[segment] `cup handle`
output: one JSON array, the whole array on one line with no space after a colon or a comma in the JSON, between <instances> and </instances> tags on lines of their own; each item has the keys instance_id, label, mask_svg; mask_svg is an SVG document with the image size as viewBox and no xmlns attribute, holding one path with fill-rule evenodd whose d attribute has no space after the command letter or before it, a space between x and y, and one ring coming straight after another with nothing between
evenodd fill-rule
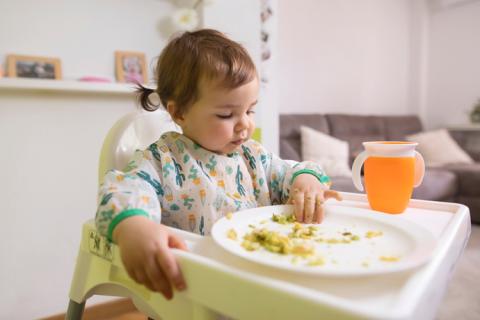
<instances>
[{"instance_id":1,"label":"cup handle","mask_svg":"<svg viewBox=\"0 0 480 320\"><path fill-rule=\"evenodd\" d=\"M355 159L352 166L352 179L355 186L359 191L363 191L364 190L361 177L361 169L363 165L364 162L368 156L368 154L366 151L362 151Z\"/></svg>"},{"instance_id":2,"label":"cup handle","mask_svg":"<svg viewBox=\"0 0 480 320\"><path fill-rule=\"evenodd\" d=\"M415 166L414 183L414 187L418 187L422 182L424 177L425 171L425 162L423 157L419 152L415 151Z\"/></svg>"}]
</instances>

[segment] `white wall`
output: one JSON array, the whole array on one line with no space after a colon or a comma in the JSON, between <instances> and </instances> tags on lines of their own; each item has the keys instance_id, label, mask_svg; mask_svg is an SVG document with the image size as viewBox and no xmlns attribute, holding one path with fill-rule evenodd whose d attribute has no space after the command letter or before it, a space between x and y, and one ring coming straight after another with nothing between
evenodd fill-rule
<instances>
[{"instance_id":1,"label":"white wall","mask_svg":"<svg viewBox=\"0 0 480 320\"><path fill-rule=\"evenodd\" d=\"M90 0L46 0L42 1L26 0L0 0L0 55L11 54L18 54L61 57L64 79L74 79L86 75L99 75L114 78L114 50L131 51L140 51L146 53L148 65L152 63L166 42L167 36L161 29L173 7L169 1L147 0L104 0L100 1ZM151 69L148 76L152 76Z\"/></svg>"},{"instance_id":2,"label":"white wall","mask_svg":"<svg viewBox=\"0 0 480 320\"><path fill-rule=\"evenodd\" d=\"M81 226L85 221L94 217L96 205L98 158L103 138L116 119L126 113L134 110L133 96L115 96L40 93L0 91L0 140L1 152L0 163L1 171L0 198L2 214L0 250L0 319L33 319L64 312L67 306L69 289L80 238ZM96 298L92 302L104 300Z\"/></svg>"},{"instance_id":3,"label":"white wall","mask_svg":"<svg viewBox=\"0 0 480 320\"><path fill-rule=\"evenodd\" d=\"M480 1L458 1L461 5L444 8L438 8L432 11L429 18L428 64L427 83L426 89L427 95L425 110L428 128L462 125L468 123L468 113L480 96Z\"/></svg>"},{"instance_id":4,"label":"white wall","mask_svg":"<svg viewBox=\"0 0 480 320\"><path fill-rule=\"evenodd\" d=\"M410 51L410 21L411 5L409 0L340 0L336 1L324 0L301 0L297 1L279 1L279 36L278 41L279 107L280 113L335 112L347 113L392 114L401 114L415 112L411 110L409 81Z\"/></svg>"},{"instance_id":5,"label":"white wall","mask_svg":"<svg viewBox=\"0 0 480 320\"><path fill-rule=\"evenodd\" d=\"M82 222L94 217L96 205L98 158L102 141L107 131L119 117L135 109L134 95L85 94L53 92L8 91L1 89L0 94L0 123L1 169L0 200L2 204L0 282L0 319L33 319L64 312L68 302L68 294L79 242ZM171 10L170 2L150 0L91 0L77 1L49 0L45 1L25 0L10 1L0 0L0 55L19 54L60 57L62 61L64 79L74 79L86 75L114 76L114 50L145 51L149 64L166 43L166 37L158 28L158 24L165 20ZM105 300L95 297L89 304Z\"/></svg>"}]
</instances>

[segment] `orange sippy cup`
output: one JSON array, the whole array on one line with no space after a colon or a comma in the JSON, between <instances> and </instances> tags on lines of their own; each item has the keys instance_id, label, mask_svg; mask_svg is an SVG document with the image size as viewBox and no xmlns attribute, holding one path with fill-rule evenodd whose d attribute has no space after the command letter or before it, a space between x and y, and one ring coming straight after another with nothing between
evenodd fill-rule
<instances>
[{"instance_id":1,"label":"orange sippy cup","mask_svg":"<svg viewBox=\"0 0 480 320\"><path fill-rule=\"evenodd\" d=\"M374 210L390 213L402 213L406 208L413 192L413 188L419 186L423 180L425 169L425 165L423 157L414 148L419 144L415 142L383 141L375 141L373 142L362 142L365 150L358 155L353 162L352 171L352 177L355 187L361 191L363 191L361 175L361 168L364 164L364 180L367 197L371 208Z\"/></svg>"}]
</instances>

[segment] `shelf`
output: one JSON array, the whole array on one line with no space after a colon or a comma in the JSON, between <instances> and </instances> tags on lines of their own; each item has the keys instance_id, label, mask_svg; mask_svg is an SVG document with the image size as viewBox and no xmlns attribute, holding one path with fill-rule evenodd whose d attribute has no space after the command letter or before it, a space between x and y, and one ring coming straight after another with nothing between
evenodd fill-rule
<instances>
[{"instance_id":1,"label":"shelf","mask_svg":"<svg viewBox=\"0 0 480 320\"><path fill-rule=\"evenodd\" d=\"M20 91L43 92L54 92L77 93L93 93L104 94L127 95L133 95L135 90L134 88L135 84L112 83L94 82L85 82L70 80L31 79L19 78L2 78L0 81L0 91Z\"/></svg>"}]
</instances>

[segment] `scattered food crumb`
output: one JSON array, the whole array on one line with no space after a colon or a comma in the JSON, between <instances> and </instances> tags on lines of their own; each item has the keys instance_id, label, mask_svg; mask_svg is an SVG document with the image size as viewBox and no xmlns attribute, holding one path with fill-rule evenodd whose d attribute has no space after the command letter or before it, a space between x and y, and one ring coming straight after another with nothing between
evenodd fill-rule
<instances>
[{"instance_id":1,"label":"scattered food crumb","mask_svg":"<svg viewBox=\"0 0 480 320\"><path fill-rule=\"evenodd\" d=\"M291 214L290 215L286 215L278 214L280 215L273 214L271 220L272 218L272 221L282 224L292 223L296 221L295 215Z\"/></svg>"},{"instance_id":2,"label":"scattered food crumb","mask_svg":"<svg viewBox=\"0 0 480 320\"><path fill-rule=\"evenodd\" d=\"M235 230L233 229L229 229L227 232L227 237L232 240L237 240L237 234Z\"/></svg>"},{"instance_id":3,"label":"scattered food crumb","mask_svg":"<svg viewBox=\"0 0 480 320\"><path fill-rule=\"evenodd\" d=\"M369 238L379 237L383 235L383 232L381 231L367 231L367 232L365 236L365 237L371 239Z\"/></svg>"},{"instance_id":4,"label":"scattered food crumb","mask_svg":"<svg viewBox=\"0 0 480 320\"><path fill-rule=\"evenodd\" d=\"M310 260L307 264L307 266L321 266L325 264L325 262L323 258L317 256L317 257L314 258Z\"/></svg>"},{"instance_id":5,"label":"scattered food crumb","mask_svg":"<svg viewBox=\"0 0 480 320\"><path fill-rule=\"evenodd\" d=\"M399 257L391 256L381 256L380 255L379 260L386 262L396 262L400 260Z\"/></svg>"}]
</instances>

